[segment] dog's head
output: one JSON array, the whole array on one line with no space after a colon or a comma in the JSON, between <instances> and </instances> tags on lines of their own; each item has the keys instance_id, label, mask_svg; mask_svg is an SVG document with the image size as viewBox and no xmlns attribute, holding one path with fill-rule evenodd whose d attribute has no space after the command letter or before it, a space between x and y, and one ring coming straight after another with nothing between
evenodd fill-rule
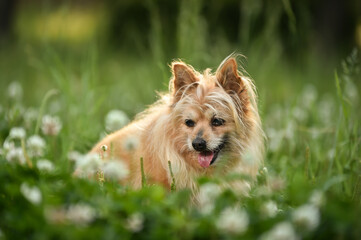
<instances>
[{"instance_id":1,"label":"dog's head","mask_svg":"<svg viewBox=\"0 0 361 240\"><path fill-rule=\"evenodd\" d=\"M252 137L254 127L259 123L259 119L256 105L251 102L255 100L253 85L249 79L241 75L237 69L237 64L235 59L231 57L227 59L220 65L215 74L211 73L210 69L205 70L203 74L198 73L190 66L182 62L172 62L173 77L171 81L172 100L171 111L173 118L173 125L176 130L177 134L175 141L176 148L179 148L179 153L183 155L185 160L196 169L201 169L223 165L230 166L240 160L240 157Z\"/></svg>"}]
</instances>

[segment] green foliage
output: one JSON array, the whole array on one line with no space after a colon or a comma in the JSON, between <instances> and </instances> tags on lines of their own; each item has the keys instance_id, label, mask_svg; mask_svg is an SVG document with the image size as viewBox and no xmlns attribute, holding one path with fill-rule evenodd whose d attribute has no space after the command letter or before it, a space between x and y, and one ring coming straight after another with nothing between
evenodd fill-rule
<instances>
[{"instance_id":1,"label":"green foliage","mask_svg":"<svg viewBox=\"0 0 361 240\"><path fill-rule=\"evenodd\" d=\"M132 48L118 51L92 41L73 46L47 42L30 43L26 42L1 49L0 66L0 182L0 239L120 239L280 239L276 229L288 239L295 237L306 239L360 239L361 181L360 76L360 57L356 50L334 72L334 67L303 47L297 50L306 52L296 64L290 63L283 53L287 48L280 39L279 30L286 15L290 33L306 38L299 26L306 23L300 9L294 7L295 3L285 0L274 4L257 1L242 1L238 9L242 14L238 30L230 26L223 29L213 23L227 20L221 10L234 6L235 1L213 3L209 9L210 15L204 13L205 1L185 1L179 1L179 12L170 23L164 20L159 2L148 1L143 3L151 18L148 37L150 49L144 47L145 38L129 25L129 31L134 30ZM260 110L267 139L267 150L264 167L260 170L249 196L240 196L231 189L219 189L217 178L199 178L200 198L196 202L188 189L179 189L173 177L172 167L169 161L169 173L173 180L170 192L160 186L147 184L141 158L142 189L135 190L108 178L106 173L98 171L94 180L72 176L80 154L88 152L101 135L107 134L103 122L108 112L113 109L120 109L132 117L157 99L155 91L167 91L170 72L166 65L174 58L182 58L201 71L205 66L214 68L235 49L241 49L249 58L244 66L254 79L258 90ZM43 127L45 115L59 116L61 124L57 126L55 118L51 118L56 127L61 128L59 133L53 134ZM230 175L221 180L232 181L246 178L246 176ZM15 127L24 128L26 136L13 132ZM30 140L34 133L44 141L38 139L34 147ZM227 39L227 35L236 36L234 42ZM177 36L170 39L168 34ZM20 26L28 26L25 21Z\"/></svg>"},{"instance_id":2,"label":"green foliage","mask_svg":"<svg viewBox=\"0 0 361 240\"><path fill-rule=\"evenodd\" d=\"M70 99L77 96L63 90L55 96L52 91L45 94L38 113L30 120L28 107L9 87L6 100L8 104L1 113L2 117L0 122L3 142L2 156L0 156L0 206L0 229L2 238L9 239L22 238L37 239L60 238L148 238L152 239L167 238L187 239L200 238L240 238L249 239L273 237L278 226L290 238L297 236L307 239L359 238L361 226L358 216L361 212L360 201L360 131L357 119L360 113L354 109L359 106L358 97L347 84L356 84L359 74L358 65L353 62L343 66L354 70L335 75L336 86L332 95L319 96L319 91L309 84L291 103L287 98L281 105L273 106L263 114L269 147L265 161L266 167L260 170L257 183L253 187L249 197L239 196L230 189L219 192L216 179L200 179L201 190L199 203L195 203L189 191L177 189L173 180L171 192L155 185L144 187L138 191L110 180L103 182L104 174L97 179L82 179L73 177L74 165L68 152L76 149L87 152L80 140L88 138L83 134L72 134L73 130L77 132L77 120L82 124L96 123L85 115L79 114L79 119L66 111L52 112L52 99L59 102L63 109L77 109L76 114L84 111ZM43 156L33 156L28 142L29 136L12 139L15 133L9 132L14 126L23 126L27 134L38 133L45 141ZM58 136L49 136L43 128L42 116L49 113L61 116L63 127ZM6 143L9 139L28 156L22 164L17 163L22 159L11 158ZM43 158L49 159L55 167L47 170L39 164ZM226 176L229 182L246 176ZM142 168L142 186L146 185L146 174ZM306 212L306 219L300 220L299 212ZM83 104L90 105L93 100L86 97ZM58 85L58 89L69 88L64 85ZM287 223L291 228L292 232L287 232ZM169 163L171 177L173 172ZM94 113L102 112L97 108Z\"/></svg>"}]
</instances>

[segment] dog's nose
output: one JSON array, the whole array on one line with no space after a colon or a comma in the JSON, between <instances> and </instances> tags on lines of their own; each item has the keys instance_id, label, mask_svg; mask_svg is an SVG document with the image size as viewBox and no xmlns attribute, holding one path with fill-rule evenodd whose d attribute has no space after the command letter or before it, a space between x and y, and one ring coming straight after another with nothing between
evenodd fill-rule
<instances>
[{"instance_id":1,"label":"dog's nose","mask_svg":"<svg viewBox=\"0 0 361 240\"><path fill-rule=\"evenodd\" d=\"M205 151L206 149L206 141L204 139L197 137L197 138L193 140L192 144L193 148L197 151Z\"/></svg>"}]
</instances>

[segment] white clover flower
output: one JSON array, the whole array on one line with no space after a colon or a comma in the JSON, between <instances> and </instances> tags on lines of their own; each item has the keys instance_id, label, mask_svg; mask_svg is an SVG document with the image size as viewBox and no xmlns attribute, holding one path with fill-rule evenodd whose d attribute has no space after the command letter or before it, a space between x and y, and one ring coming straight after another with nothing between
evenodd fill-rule
<instances>
[{"instance_id":1,"label":"white clover flower","mask_svg":"<svg viewBox=\"0 0 361 240\"><path fill-rule=\"evenodd\" d=\"M284 130L284 136L289 139L294 139L294 137L296 129L297 124L292 120L291 120L289 121L288 122L286 128Z\"/></svg>"},{"instance_id":2,"label":"white clover flower","mask_svg":"<svg viewBox=\"0 0 361 240\"><path fill-rule=\"evenodd\" d=\"M132 136L131 136L127 138L124 142L123 148L128 151L131 151L137 148L139 144L139 140L138 137Z\"/></svg>"},{"instance_id":3,"label":"white clover flower","mask_svg":"<svg viewBox=\"0 0 361 240\"><path fill-rule=\"evenodd\" d=\"M307 111L306 111L302 108L298 107L294 107L296 108L293 108L292 113L293 117L298 120L302 122L306 120L308 116Z\"/></svg>"},{"instance_id":4,"label":"white clover flower","mask_svg":"<svg viewBox=\"0 0 361 240\"><path fill-rule=\"evenodd\" d=\"M69 160L73 162L77 162L79 160L83 157L83 154L82 154L77 151L72 151L70 152L69 152L67 156Z\"/></svg>"},{"instance_id":5,"label":"white clover flower","mask_svg":"<svg viewBox=\"0 0 361 240\"><path fill-rule=\"evenodd\" d=\"M22 164L22 165L25 164L26 161L22 148L12 148L14 149L10 149L6 154L6 157L7 161L12 162L12 163L15 162Z\"/></svg>"},{"instance_id":6,"label":"white clover flower","mask_svg":"<svg viewBox=\"0 0 361 240\"><path fill-rule=\"evenodd\" d=\"M10 150L15 148L15 144L12 140L11 142L8 138L4 141L3 146L3 150L7 152L10 151Z\"/></svg>"},{"instance_id":7,"label":"white clover flower","mask_svg":"<svg viewBox=\"0 0 361 240\"><path fill-rule=\"evenodd\" d=\"M292 220L296 226L297 225L300 229L304 229L307 231L311 231L317 228L318 224L319 226L320 216L319 209L315 206L310 204L306 204L297 208L292 214Z\"/></svg>"},{"instance_id":8,"label":"white clover flower","mask_svg":"<svg viewBox=\"0 0 361 240\"><path fill-rule=\"evenodd\" d=\"M307 108L309 108L314 102L317 98L317 88L316 90L315 86L308 84L310 85L306 85L306 86L301 94L301 104Z\"/></svg>"},{"instance_id":9,"label":"white clover flower","mask_svg":"<svg viewBox=\"0 0 361 240\"><path fill-rule=\"evenodd\" d=\"M35 186L32 187L30 186L26 183L22 183L20 187L20 191L27 200L32 203L36 205L40 204L42 200L42 196L41 192L39 188Z\"/></svg>"},{"instance_id":10,"label":"white clover flower","mask_svg":"<svg viewBox=\"0 0 361 240\"><path fill-rule=\"evenodd\" d=\"M11 82L8 87L8 96L11 98L16 100L20 100L22 97L23 93L23 89L20 83L16 81L12 82Z\"/></svg>"},{"instance_id":11,"label":"white clover flower","mask_svg":"<svg viewBox=\"0 0 361 240\"><path fill-rule=\"evenodd\" d=\"M102 160L101 160L99 155L95 153L91 153L86 155L85 155L80 158L76 161L76 171L79 172L81 177L86 177L89 175L93 174L100 169L100 168L102 164Z\"/></svg>"},{"instance_id":12,"label":"white clover flower","mask_svg":"<svg viewBox=\"0 0 361 240\"><path fill-rule=\"evenodd\" d=\"M205 214L209 214L213 211L214 207L214 203L219 196L222 192L222 190L220 186L214 183L208 183L201 185L201 186L199 190L198 199L201 213Z\"/></svg>"},{"instance_id":13,"label":"white clover flower","mask_svg":"<svg viewBox=\"0 0 361 240\"><path fill-rule=\"evenodd\" d=\"M331 95L325 95L319 103L318 106L318 113L321 121L325 124L331 124L333 121L333 116L335 105L334 101Z\"/></svg>"},{"instance_id":14,"label":"white clover flower","mask_svg":"<svg viewBox=\"0 0 361 240\"><path fill-rule=\"evenodd\" d=\"M247 213L245 210L241 210L237 208L233 208L229 207L225 209L224 209L221 214L216 223L217 228L221 231L225 233L235 234L239 234L243 233L247 230L249 222L249 218Z\"/></svg>"},{"instance_id":15,"label":"white clover flower","mask_svg":"<svg viewBox=\"0 0 361 240\"><path fill-rule=\"evenodd\" d=\"M38 111L34 108L29 108L25 111L24 116L25 126L30 127L32 123L36 121L38 116Z\"/></svg>"},{"instance_id":16,"label":"white clover flower","mask_svg":"<svg viewBox=\"0 0 361 240\"><path fill-rule=\"evenodd\" d=\"M321 207L324 203L325 202L325 198L323 192L319 190L314 190L312 193L312 194L309 200L310 203L317 207Z\"/></svg>"},{"instance_id":17,"label":"white clover flower","mask_svg":"<svg viewBox=\"0 0 361 240\"><path fill-rule=\"evenodd\" d=\"M54 136L58 135L62 127L62 123L59 117L47 115L44 115L42 119L42 124L41 128L43 133L46 135Z\"/></svg>"},{"instance_id":18,"label":"white clover flower","mask_svg":"<svg viewBox=\"0 0 361 240\"><path fill-rule=\"evenodd\" d=\"M135 213L134 213L127 218L125 227L129 230L133 232L138 232L142 230L143 229L144 217L142 213L137 212Z\"/></svg>"},{"instance_id":19,"label":"white clover flower","mask_svg":"<svg viewBox=\"0 0 361 240\"><path fill-rule=\"evenodd\" d=\"M265 217L269 217L272 218L276 216L278 212L278 208L276 203L273 201L268 201L262 205L261 208L261 212Z\"/></svg>"},{"instance_id":20,"label":"white clover flower","mask_svg":"<svg viewBox=\"0 0 361 240\"><path fill-rule=\"evenodd\" d=\"M53 163L51 161L44 159L40 159L42 160L38 160L36 163L37 168L41 171L47 172L51 172L54 171L55 167Z\"/></svg>"},{"instance_id":21,"label":"white clover flower","mask_svg":"<svg viewBox=\"0 0 361 240\"><path fill-rule=\"evenodd\" d=\"M275 226L268 232L265 233L261 235L260 240L297 240L298 238L293 227L291 223L287 222L283 222L279 223Z\"/></svg>"},{"instance_id":22,"label":"white clover flower","mask_svg":"<svg viewBox=\"0 0 361 240\"><path fill-rule=\"evenodd\" d=\"M352 103L356 103L355 104L359 102L359 98L358 87L351 81L346 81L345 87L344 89L345 95L346 95L348 99L350 99Z\"/></svg>"},{"instance_id":23,"label":"white clover flower","mask_svg":"<svg viewBox=\"0 0 361 240\"><path fill-rule=\"evenodd\" d=\"M106 115L105 122L105 126L107 131L112 132L117 130L123 127L129 122L129 118L128 117L123 111L117 110L112 110Z\"/></svg>"},{"instance_id":24,"label":"white clover flower","mask_svg":"<svg viewBox=\"0 0 361 240\"><path fill-rule=\"evenodd\" d=\"M34 135L30 137L29 137L27 141L28 152L29 156L34 157L39 157L43 155L46 144L44 140L39 136L38 135Z\"/></svg>"},{"instance_id":25,"label":"white clover flower","mask_svg":"<svg viewBox=\"0 0 361 240\"><path fill-rule=\"evenodd\" d=\"M9 138L12 139L24 139L26 135L26 133L24 129L24 128L19 127L15 127L11 129L9 134Z\"/></svg>"},{"instance_id":26,"label":"white clover flower","mask_svg":"<svg viewBox=\"0 0 361 240\"><path fill-rule=\"evenodd\" d=\"M78 203L80 204L70 205L66 212L66 219L75 224L80 225L86 225L92 221L93 221L96 216L96 212L94 208L88 205L83 203Z\"/></svg>"},{"instance_id":27,"label":"white clover flower","mask_svg":"<svg viewBox=\"0 0 361 240\"><path fill-rule=\"evenodd\" d=\"M281 146L284 134L280 131L277 130L273 128L268 128L267 131L267 135L269 139L269 148L272 152L276 152Z\"/></svg>"},{"instance_id":28,"label":"white clover flower","mask_svg":"<svg viewBox=\"0 0 361 240\"><path fill-rule=\"evenodd\" d=\"M122 180L126 178L129 174L129 170L127 166L123 161L114 159L115 160L111 160L104 163L102 167L102 170L106 179L107 178L114 180Z\"/></svg>"}]
</instances>

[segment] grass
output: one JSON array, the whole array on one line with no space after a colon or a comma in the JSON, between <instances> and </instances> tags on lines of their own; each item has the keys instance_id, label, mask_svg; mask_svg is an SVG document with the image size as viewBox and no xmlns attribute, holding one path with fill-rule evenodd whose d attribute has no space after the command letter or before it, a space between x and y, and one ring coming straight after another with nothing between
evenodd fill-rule
<instances>
[{"instance_id":1,"label":"grass","mask_svg":"<svg viewBox=\"0 0 361 240\"><path fill-rule=\"evenodd\" d=\"M155 91L166 91L170 74L167 66L174 58L181 58L201 70L206 67L216 68L222 59L238 48L220 37L209 43L202 31L205 23L199 13L199 2L192 4L184 1L180 9L183 21L179 21L177 50L170 53L164 51L162 39L162 24L156 8L149 2L152 16L151 47L149 51L111 50L100 43L88 42L82 46L48 42L36 43L23 42L1 49L0 64L0 105L0 142L2 147L13 127L23 127L26 131L26 138L13 141L16 147L22 147L23 152L29 152L27 141L32 134L40 135L45 141L44 153L37 157L29 156L30 163L23 165L7 161L7 150L3 146L0 162L0 239L98 238L107 239L121 238L180 239L210 238L281 239L272 231L279 227L289 240L296 236L305 239L359 239L361 235L360 209L361 177L361 132L359 124L360 114L360 58L355 50L344 60L339 60L337 66L327 64L308 51L297 64L290 63L279 48L280 43L276 42L277 47L264 50L261 40L245 50L248 57L243 66L255 80L259 95L259 105L267 140L267 149L264 168L260 169L258 180L253 187L249 197L240 197L231 191L217 191L217 179L199 179L206 198L201 205L192 205L188 190L176 189L176 181L172 185L171 193L158 186L148 186L142 173L142 182L144 186L141 190L134 190L111 181L103 181L79 179L72 176L74 165L69 154L74 151L86 153L105 131L104 118L111 109L120 109L132 117L156 99ZM58 136L46 135L41 129L43 115L59 116L62 122L62 128ZM21 85L23 94L9 96L9 84L17 80ZM48 159L54 166L53 170L41 170L36 164L43 158ZM309 206L304 211L306 216L297 218L297 211L302 206ZM227 207L235 207L229 217L222 217ZM219 219L230 222L224 228ZM288 9L289 18L294 19L292 11ZM190 36L196 41L192 44L187 40ZM28 189L24 183L36 189ZM31 111L36 111L31 118Z\"/></svg>"},{"instance_id":2,"label":"grass","mask_svg":"<svg viewBox=\"0 0 361 240\"><path fill-rule=\"evenodd\" d=\"M23 98L8 98L7 82L2 81L3 87L2 109L1 132L2 142L6 139L11 128L18 126L24 127L28 135L40 134L46 140L46 149L43 158L49 159L55 166L55 171L49 173L27 165L12 164L5 159L6 153L1 158L1 178L4 183L1 188L2 204L0 228L6 238L26 236L48 238L59 234L65 238L97 236L103 238L148 236L152 238L169 237L177 231L180 238L231 237L241 236L252 239L268 232L280 222L292 222L297 235L303 238L323 238L334 237L355 238L359 236L357 215L360 211L360 132L358 121L360 116L357 110L359 97L348 85L357 84L357 67L351 72L345 72L345 66L351 67L351 62L344 64L344 69L336 70L333 81L328 79L314 85L310 78L308 83L295 82L296 87L288 87L288 77L301 78L297 73L289 75L289 69L268 75L267 79L275 80L269 84L266 79L255 80L259 90L261 111L267 138L267 152L264 169L260 171L259 178L251 193L251 198L240 198L228 191L222 193L214 199L214 209L205 215L203 208L192 205L188 200L188 192L183 190L168 192L157 186L150 186L137 191L122 187L114 182L101 182L75 179L71 176L74 167L68 156L69 152L76 150L85 154L99 138L99 134L104 131L104 115L113 108L121 109L132 116L156 98L154 89L166 89L167 78L151 59L115 59L111 57L104 62L93 45L80 55L70 56L50 48L35 68L20 61L20 66L29 73L20 78L24 94ZM240 204L248 213L249 223L246 232L234 233L228 229L214 228L224 208ZM321 193L323 201L317 208L320 212L320 223L309 231L302 230L302 223L295 223L292 216L298 207L308 203L315 191ZM43 114L59 115L64 125L58 136L48 136L39 131ZM25 198L19 187L24 181L41 190L42 200L36 205ZM68 208L83 210L90 220L66 217ZM277 205L277 215L267 218L263 206L270 201ZM26 113L30 107L39 110L34 120L26 120ZM131 215L140 213L139 233ZM213 179L200 179L202 186ZM32 163L36 164L41 158L31 157ZM20 144L26 149L25 138L21 142L14 145ZM322 89L318 84L333 85ZM37 223L31 222L32 218L40 219ZM15 223L22 216L22 224ZM59 214L59 219L52 219ZM29 55L23 58L28 61Z\"/></svg>"}]
</instances>

